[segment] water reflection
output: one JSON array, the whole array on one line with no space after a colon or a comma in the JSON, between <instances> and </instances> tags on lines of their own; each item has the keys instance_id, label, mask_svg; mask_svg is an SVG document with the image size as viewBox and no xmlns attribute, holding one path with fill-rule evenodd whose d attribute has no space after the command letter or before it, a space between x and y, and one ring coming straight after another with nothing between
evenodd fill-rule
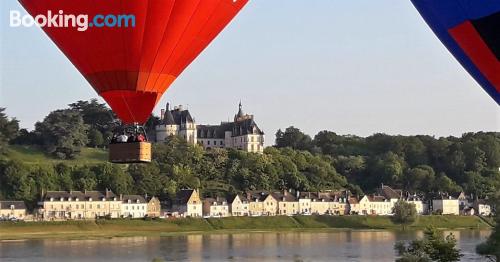
<instances>
[{"instance_id":1,"label":"water reflection","mask_svg":"<svg viewBox=\"0 0 500 262\"><path fill-rule=\"evenodd\" d=\"M150 261L154 258L161 258L167 261L219 261L224 260L247 261L387 261L394 260L393 244L397 241L414 239L422 236L422 232L364 231L339 231L335 232L306 232L221 234L172 236L166 237L136 237L90 240L37 240L10 242L0 242L0 261ZM475 246L489 235L490 231L468 230L455 230L444 232L454 234L464 255L463 261L482 260L474 252Z\"/></svg>"}]
</instances>

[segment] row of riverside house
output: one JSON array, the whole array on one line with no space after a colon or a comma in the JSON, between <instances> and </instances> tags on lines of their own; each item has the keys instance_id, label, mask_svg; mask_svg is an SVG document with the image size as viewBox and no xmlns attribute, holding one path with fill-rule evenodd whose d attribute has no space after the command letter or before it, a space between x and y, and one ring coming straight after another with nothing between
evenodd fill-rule
<instances>
[{"instance_id":1,"label":"row of riverside house","mask_svg":"<svg viewBox=\"0 0 500 262\"><path fill-rule=\"evenodd\" d=\"M304 215L392 215L394 204L401 199L414 204L418 214L469 215L477 215L490 216L491 208L485 201L466 195L462 192L454 195L441 193L430 201L423 201L420 197L383 185L374 194L366 195L361 197L355 196L348 191L304 192L296 192L292 193L288 191L272 192L266 191L250 191L230 197L229 201L223 198L201 198L197 189L186 189L178 191L170 209L167 209L167 215L183 217L212 217L247 216ZM101 217L118 218L131 218L158 217L162 216L160 201L155 197L135 195L115 195L110 189L103 192L97 191L49 191L42 195L38 209L34 212L33 219L46 220L93 219ZM29 219L24 202L20 201L0 201L0 220L13 219Z\"/></svg>"},{"instance_id":2,"label":"row of riverside house","mask_svg":"<svg viewBox=\"0 0 500 262\"><path fill-rule=\"evenodd\" d=\"M95 191L49 191L44 194L39 204L39 208L37 214L39 219L46 220L85 219L92 219L100 217L118 218L125 217L133 218L152 217L159 217L161 209L160 202L156 197L151 197L136 195L117 195L106 188L105 192Z\"/></svg>"},{"instance_id":3,"label":"row of riverside house","mask_svg":"<svg viewBox=\"0 0 500 262\"><path fill-rule=\"evenodd\" d=\"M202 199L197 189L186 189L179 191L171 210L172 216L193 217L216 217L239 216L264 216L287 215L392 215L394 204L401 199L415 205L418 214L429 214L433 212L445 215L482 215L487 216L491 214L490 206L486 204L484 200L477 200L473 201L460 193L458 197L442 196L434 199L428 203L416 195L404 194L402 190L392 189L391 187L382 185L375 194L358 197L353 195L348 191L310 192L297 192L293 193L286 191L275 192L263 191L251 191L236 195L227 200L219 197Z\"/></svg>"}]
</instances>

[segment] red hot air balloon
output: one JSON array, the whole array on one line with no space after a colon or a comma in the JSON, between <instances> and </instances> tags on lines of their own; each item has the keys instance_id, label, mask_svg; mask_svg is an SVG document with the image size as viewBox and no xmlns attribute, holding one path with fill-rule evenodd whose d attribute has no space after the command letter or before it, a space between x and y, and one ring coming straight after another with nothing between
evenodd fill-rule
<instances>
[{"instance_id":1,"label":"red hot air balloon","mask_svg":"<svg viewBox=\"0 0 500 262\"><path fill-rule=\"evenodd\" d=\"M125 124L145 123L162 95L182 72L208 45L238 13L249 0L72 0L18 0L31 16L54 14L67 15L88 15L89 29L71 27L41 26L46 33L82 74L96 91L100 95L105 99L112 109ZM134 20L117 20L119 15L132 15ZM103 22L116 23L114 27L103 26ZM93 24L94 20L100 23Z\"/></svg>"}]
</instances>

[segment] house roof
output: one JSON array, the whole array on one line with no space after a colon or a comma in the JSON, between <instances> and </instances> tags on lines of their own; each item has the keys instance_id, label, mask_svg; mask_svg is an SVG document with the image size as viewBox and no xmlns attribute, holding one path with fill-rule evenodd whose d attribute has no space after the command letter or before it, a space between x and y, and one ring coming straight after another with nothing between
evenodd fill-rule
<instances>
[{"instance_id":1,"label":"house roof","mask_svg":"<svg viewBox=\"0 0 500 262\"><path fill-rule=\"evenodd\" d=\"M367 196L370 202L386 202L387 199L383 196L375 195L369 195Z\"/></svg>"},{"instance_id":2,"label":"house roof","mask_svg":"<svg viewBox=\"0 0 500 262\"><path fill-rule=\"evenodd\" d=\"M270 194L276 199L281 202L294 202L298 201L296 197L292 194L288 192L284 191L286 192L274 192Z\"/></svg>"},{"instance_id":3,"label":"house roof","mask_svg":"<svg viewBox=\"0 0 500 262\"><path fill-rule=\"evenodd\" d=\"M204 204L213 205L215 202L218 205L226 205L228 204L226 199L218 197L216 198L205 198L203 201Z\"/></svg>"},{"instance_id":4,"label":"house roof","mask_svg":"<svg viewBox=\"0 0 500 262\"><path fill-rule=\"evenodd\" d=\"M312 200L321 201L333 202L340 201L341 198L346 198L346 196L345 192L339 191L334 191L332 192L300 192L299 194L299 198L301 199L308 198Z\"/></svg>"},{"instance_id":5,"label":"house roof","mask_svg":"<svg viewBox=\"0 0 500 262\"><path fill-rule=\"evenodd\" d=\"M103 198L107 200L113 200L117 197L112 191L108 190L104 192L98 191L83 191L85 192L77 191L47 191L43 197L42 200L46 201L50 201L51 197L52 199L57 200L63 199L64 202L70 199L74 199L78 198L80 200L86 200L90 199L97 200L102 200Z\"/></svg>"},{"instance_id":6,"label":"house roof","mask_svg":"<svg viewBox=\"0 0 500 262\"><path fill-rule=\"evenodd\" d=\"M262 202L263 201L267 198L270 194L269 192L263 191L250 191L246 192L246 199L249 201L255 202L257 200ZM274 199L274 196L271 195Z\"/></svg>"},{"instance_id":7,"label":"house roof","mask_svg":"<svg viewBox=\"0 0 500 262\"><path fill-rule=\"evenodd\" d=\"M11 206L14 206L14 209L26 209L26 207L24 201L0 201L0 209L11 209Z\"/></svg>"},{"instance_id":8,"label":"house roof","mask_svg":"<svg viewBox=\"0 0 500 262\"><path fill-rule=\"evenodd\" d=\"M239 198L242 203L247 203L248 201L248 199L244 197L244 196L240 194L237 194L233 196L230 196L230 203L233 203L235 201L236 197L240 197Z\"/></svg>"},{"instance_id":9,"label":"house roof","mask_svg":"<svg viewBox=\"0 0 500 262\"><path fill-rule=\"evenodd\" d=\"M147 203L146 199L143 196L139 195L123 195L122 198L122 202L124 203L128 203L129 199L132 203Z\"/></svg>"},{"instance_id":10,"label":"house roof","mask_svg":"<svg viewBox=\"0 0 500 262\"><path fill-rule=\"evenodd\" d=\"M349 204L358 204L359 202L357 198L355 197L349 197L348 200Z\"/></svg>"},{"instance_id":11,"label":"house roof","mask_svg":"<svg viewBox=\"0 0 500 262\"><path fill-rule=\"evenodd\" d=\"M382 185L382 187L377 190L379 192L376 192L380 195L384 196L385 198L392 199L397 199L401 198L402 194L402 190L397 190L392 188L388 186Z\"/></svg>"}]
</instances>

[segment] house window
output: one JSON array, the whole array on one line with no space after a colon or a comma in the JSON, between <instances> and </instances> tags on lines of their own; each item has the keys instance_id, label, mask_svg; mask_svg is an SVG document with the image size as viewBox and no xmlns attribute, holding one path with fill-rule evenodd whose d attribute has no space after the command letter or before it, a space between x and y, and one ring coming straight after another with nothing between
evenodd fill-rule
<instances>
[{"instance_id":1,"label":"house window","mask_svg":"<svg viewBox=\"0 0 500 262\"><path fill-rule=\"evenodd\" d=\"M208 140L207 143L207 145L210 145L210 140Z\"/></svg>"}]
</instances>

